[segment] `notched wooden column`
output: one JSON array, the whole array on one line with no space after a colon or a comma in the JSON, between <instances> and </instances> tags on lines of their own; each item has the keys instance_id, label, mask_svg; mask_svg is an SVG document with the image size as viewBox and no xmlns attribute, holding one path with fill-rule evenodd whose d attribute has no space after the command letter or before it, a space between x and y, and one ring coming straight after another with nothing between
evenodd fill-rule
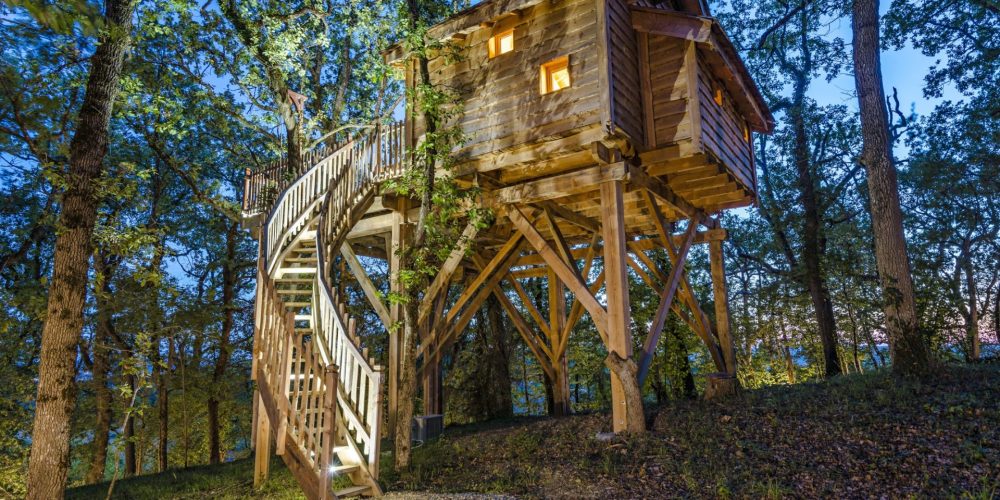
<instances>
[{"instance_id":1,"label":"notched wooden column","mask_svg":"<svg viewBox=\"0 0 1000 500\"><path fill-rule=\"evenodd\" d=\"M707 399L715 399L738 393L740 389L740 385L736 375L736 364L734 343L731 335L723 249L723 240L712 240L709 247L716 321L716 331L725 366L725 372L708 374L704 397Z\"/></svg>"},{"instance_id":2,"label":"notched wooden column","mask_svg":"<svg viewBox=\"0 0 1000 500\"><path fill-rule=\"evenodd\" d=\"M631 320L629 295L623 196L623 187L621 181L609 180L600 183L601 215L607 303L606 328L606 344L610 355L606 361L611 373L612 407L612 427L614 432L641 432L646 431L640 390L637 380L637 368L632 358Z\"/></svg>"}]
</instances>

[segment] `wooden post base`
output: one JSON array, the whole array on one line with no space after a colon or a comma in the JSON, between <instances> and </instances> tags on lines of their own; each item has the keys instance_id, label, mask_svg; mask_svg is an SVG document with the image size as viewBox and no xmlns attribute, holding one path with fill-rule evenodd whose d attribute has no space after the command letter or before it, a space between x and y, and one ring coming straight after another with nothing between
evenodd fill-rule
<instances>
[{"instance_id":1,"label":"wooden post base","mask_svg":"<svg viewBox=\"0 0 1000 500\"><path fill-rule=\"evenodd\" d=\"M741 388L738 380L735 376L724 373L710 373L707 377L706 386L704 396L705 400L716 400L738 394Z\"/></svg>"}]
</instances>

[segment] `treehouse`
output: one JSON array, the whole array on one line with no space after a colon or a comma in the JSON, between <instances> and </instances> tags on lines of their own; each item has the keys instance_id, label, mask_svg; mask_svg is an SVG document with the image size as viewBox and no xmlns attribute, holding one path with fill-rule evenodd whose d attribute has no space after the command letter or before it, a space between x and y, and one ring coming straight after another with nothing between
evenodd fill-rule
<instances>
[{"instance_id":1,"label":"treehouse","mask_svg":"<svg viewBox=\"0 0 1000 500\"><path fill-rule=\"evenodd\" d=\"M675 313L704 343L718 372L709 375L705 397L735 390L735 354L730 336L722 243L726 236L717 216L723 210L753 205L756 191L752 132L769 133L773 119L726 34L696 0L659 4L613 0L489 0L457 14L428 30L428 37L449 44L459 57L434 56L428 65L431 83L455 90L460 106L452 124L462 129L465 139L453 152L458 181L481 187L481 204L494 210L495 223L483 229L469 221L459 242L419 298L417 363L424 420L443 413L442 365L448 365L449 347L464 331L488 296L496 299L538 361L552 394L552 413L570 412L567 342L584 313L589 315L609 354L614 432L643 427L643 414L634 399L646 376L668 313ZM410 167L408 152L421 141L425 123L409 111L401 122L375 124L370 132L338 146L308 153L295 173L281 163L246 174L243 210L260 241L254 346L256 482L264 481L271 450L281 455L310 498L380 494L377 481L381 436L391 437L398 411L401 362L401 306L384 301L389 291L400 291L398 249L408 243L419 208L416 200L394 195L384 185ZM660 295L657 310L640 346L633 345L628 277L633 276ZM688 280L684 264L693 245L708 245L712 280L712 309L706 313ZM366 308L386 335L359 337L358 318L348 314L347 282L363 290ZM399 46L383 54L410 86L419 79L419 65ZM388 289L376 286L358 256L381 261L390 274ZM521 282L529 278L543 280L548 299L537 303ZM334 492L329 485L333 475L348 475L355 486ZM372 358L381 352L384 368Z\"/></svg>"}]
</instances>

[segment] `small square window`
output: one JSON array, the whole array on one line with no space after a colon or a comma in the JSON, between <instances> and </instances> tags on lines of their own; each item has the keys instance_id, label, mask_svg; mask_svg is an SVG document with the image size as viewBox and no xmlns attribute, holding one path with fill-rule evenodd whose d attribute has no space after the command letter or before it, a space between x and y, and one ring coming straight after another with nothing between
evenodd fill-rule
<instances>
[{"instance_id":1,"label":"small square window","mask_svg":"<svg viewBox=\"0 0 1000 500\"><path fill-rule=\"evenodd\" d=\"M493 58L499 55L514 51L514 30L509 30L490 37L488 45L489 58Z\"/></svg>"},{"instance_id":2,"label":"small square window","mask_svg":"<svg viewBox=\"0 0 1000 500\"><path fill-rule=\"evenodd\" d=\"M568 56L562 56L542 65L540 69L540 94L546 94L560 90L571 86L571 80L569 68Z\"/></svg>"}]
</instances>

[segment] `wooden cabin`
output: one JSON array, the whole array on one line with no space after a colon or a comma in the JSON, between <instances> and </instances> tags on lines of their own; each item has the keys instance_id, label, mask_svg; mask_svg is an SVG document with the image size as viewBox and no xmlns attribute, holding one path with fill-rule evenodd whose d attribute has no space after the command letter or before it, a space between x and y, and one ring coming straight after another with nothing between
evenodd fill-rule
<instances>
[{"instance_id":1,"label":"wooden cabin","mask_svg":"<svg viewBox=\"0 0 1000 500\"><path fill-rule=\"evenodd\" d=\"M439 55L429 65L432 83L456 90L461 105L453 125L461 127L466 139L454 152L458 179L481 186L482 202L494 210L497 220L487 229L469 221L461 239L420 299L417 354L424 414L443 412L441 362L487 298L495 296L550 383L555 414L570 411L567 341L583 314L589 315L610 355L613 431L644 427L639 393L668 314L673 312L703 341L717 372L707 376L706 397L735 389L736 357L730 332L720 211L753 204L757 188L753 157L753 132L769 133L773 118L726 34L697 0L675 0L657 4L619 0L487 0L429 29L429 37L451 43L461 57L454 61ZM267 478L271 441L310 498L379 494L378 466L384 429L394 429L399 403L401 336L402 306L383 301L388 291L401 291L399 247L406 246L417 212L416 201L390 193L381 186L409 167L407 151L421 140L422 121L408 111L403 123L384 124L337 147L309 153L299 173L282 165L246 174L243 217L260 239L253 375L258 389L255 401L256 485ZM630 274L661 297L640 351L635 351L631 324ZM709 246L714 311L705 313L686 275L685 262L693 244ZM359 339L342 284L356 282L387 335ZM390 273L389 290L377 289L357 255L383 260ZM384 54L410 86L415 80L414 61L398 46ZM549 311L541 311L520 282L527 278L544 278ZM349 475L356 486L332 494L329 487L330 471ZM671 265L661 269L651 251L667 255ZM368 353L386 351L385 371Z\"/></svg>"},{"instance_id":2,"label":"wooden cabin","mask_svg":"<svg viewBox=\"0 0 1000 500\"><path fill-rule=\"evenodd\" d=\"M429 36L452 43L461 59L453 63L440 56L430 62L432 82L457 90L464 111L458 121L467 139L458 153L465 171L486 174L503 186L595 165L591 151L596 143L620 151L624 158L642 164L652 176L664 176L676 193L706 213L752 204L756 191L752 132L769 133L773 121L761 96L733 46L717 22L692 1L676 6L618 0L497 0L483 2L429 29ZM398 47L386 54L389 62L401 62L405 56ZM413 137L420 135L420 120L412 120ZM413 81L412 65L405 78Z\"/></svg>"}]
</instances>

